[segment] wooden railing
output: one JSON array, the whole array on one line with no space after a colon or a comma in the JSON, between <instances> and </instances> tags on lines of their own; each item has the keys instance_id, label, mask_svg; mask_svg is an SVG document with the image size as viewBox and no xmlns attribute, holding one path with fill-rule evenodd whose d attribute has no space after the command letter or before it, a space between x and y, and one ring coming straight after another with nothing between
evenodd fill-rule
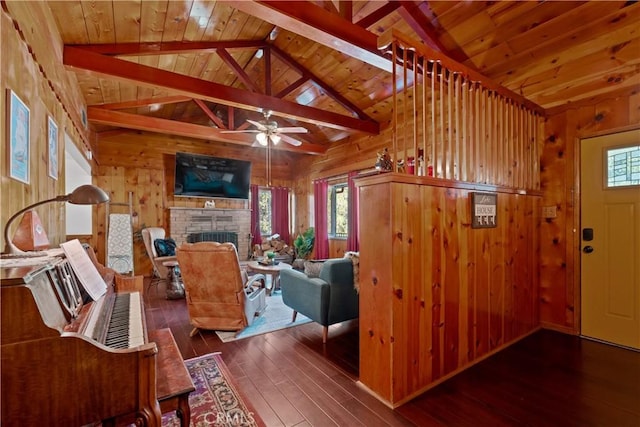
<instances>
[{"instance_id":1,"label":"wooden railing","mask_svg":"<svg viewBox=\"0 0 640 427\"><path fill-rule=\"evenodd\" d=\"M379 38L379 47L391 55L394 64L398 64L393 71L393 140L390 149L393 160L393 170L445 179L496 185L528 190L540 190L539 154L541 149L544 110L525 98L499 85L477 72L422 44L416 42L396 31L390 31Z\"/></svg>"}]
</instances>

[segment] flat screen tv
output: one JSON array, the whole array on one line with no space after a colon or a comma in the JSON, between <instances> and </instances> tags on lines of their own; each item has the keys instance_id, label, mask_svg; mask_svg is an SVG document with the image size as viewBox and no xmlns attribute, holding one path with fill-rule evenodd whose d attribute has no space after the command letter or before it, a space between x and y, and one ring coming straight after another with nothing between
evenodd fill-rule
<instances>
[{"instance_id":1,"label":"flat screen tv","mask_svg":"<svg viewBox=\"0 0 640 427\"><path fill-rule=\"evenodd\" d=\"M174 190L174 196L180 196L214 198L214 197L227 198L248 199L250 190L251 162L240 160L214 157L203 155L177 152L176 159Z\"/></svg>"}]
</instances>

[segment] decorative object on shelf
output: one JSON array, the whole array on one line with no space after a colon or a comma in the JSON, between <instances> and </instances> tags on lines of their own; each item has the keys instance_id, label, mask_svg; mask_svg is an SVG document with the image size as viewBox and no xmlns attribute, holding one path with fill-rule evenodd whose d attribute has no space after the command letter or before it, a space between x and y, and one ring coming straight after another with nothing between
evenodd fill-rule
<instances>
[{"instance_id":1,"label":"decorative object on shelf","mask_svg":"<svg viewBox=\"0 0 640 427\"><path fill-rule=\"evenodd\" d=\"M205 201L204 208L215 208L215 201L213 200L207 200L209 201Z\"/></svg>"},{"instance_id":2,"label":"decorative object on shelf","mask_svg":"<svg viewBox=\"0 0 640 427\"><path fill-rule=\"evenodd\" d=\"M404 159L400 159L398 160L397 161L397 172L401 173L405 173L405 163Z\"/></svg>"},{"instance_id":3,"label":"decorative object on shelf","mask_svg":"<svg viewBox=\"0 0 640 427\"><path fill-rule=\"evenodd\" d=\"M17 212L8 220L4 230L5 247L3 254L28 256L28 253L21 250L13 244L9 237L9 232L10 226L15 219L22 214L38 206L52 202L68 202L72 204L89 205L99 204L109 201L109 195L98 187L93 185L83 185L78 187L70 193L66 195L62 195L49 199L35 203L24 208ZM16 235L20 232L16 230Z\"/></svg>"},{"instance_id":4,"label":"decorative object on shelf","mask_svg":"<svg viewBox=\"0 0 640 427\"><path fill-rule=\"evenodd\" d=\"M48 117L47 133L48 137L48 173L50 177L56 180L58 179L58 127L52 117Z\"/></svg>"},{"instance_id":5,"label":"decorative object on shelf","mask_svg":"<svg viewBox=\"0 0 640 427\"><path fill-rule=\"evenodd\" d=\"M415 158L412 156L411 156L407 158L407 173L411 175L414 175L415 173Z\"/></svg>"},{"instance_id":6,"label":"decorative object on shelf","mask_svg":"<svg viewBox=\"0 0 640 427\"><path fill-rule=\"evenodd\" d=\"M377 160L375 164L375 169L379 171L392 171L393 167L392 160L387 148L385 147L382 152L377 152Z\"/></svg>"},{"instance_id":7,"label":"decorative object on shelf","mask_svg":"<svg viewBox=\"0 0 640 427\"><path fill-rule=\"evenodd\" d=\"M487 193L471 192L471 204L472 228L495 228L497 225L497 194L493 193Z\"/></svg>"},{"instance_id":8,"label":"decorative object on shelf","mask_svg":"<svg viewBox=\"0 0 640 427\"><path fill-rule=\"evenodd\" d=\"M23 101L19 98L15 92L8 90L7 96L8 102L7 114L9 146L9 177L29 185L30 179L30 110Z\"/></svg>"}]
</instances>

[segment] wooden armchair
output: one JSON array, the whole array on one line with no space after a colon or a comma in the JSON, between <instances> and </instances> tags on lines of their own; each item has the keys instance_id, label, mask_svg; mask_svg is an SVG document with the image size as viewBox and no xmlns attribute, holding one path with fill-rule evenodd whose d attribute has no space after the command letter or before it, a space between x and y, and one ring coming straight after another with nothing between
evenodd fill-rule
<instances>
[{"instance_id":1,"label":"wooden armchair","mask_svg":"<svg viewBox=\"0 0 640 427\"><path fill-rule=\"evenodd\" d=\"M191 323L194 327L191 337L200 329L219 330L240 330L251 324L255 316L261 314L265 307L264 275L260 274L249 277L245 271L241 269L236 248L233 243L200 242L183 244L176 250L185 289L187 304ZM262 281L261 286L256 283Z\"/></svg>"}]
</instances>

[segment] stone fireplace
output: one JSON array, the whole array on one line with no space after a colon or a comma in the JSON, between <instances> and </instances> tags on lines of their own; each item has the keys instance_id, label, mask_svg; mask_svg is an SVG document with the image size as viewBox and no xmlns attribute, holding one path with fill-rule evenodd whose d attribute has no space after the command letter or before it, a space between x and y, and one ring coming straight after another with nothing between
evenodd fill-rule
<instances>
[{"instance_id":1,"label":"stone fireplace","mask_svg":"<svg viewBox=\"0 0 640 427\"><path fill-rule=\"evenodd\" d=\"M175 240L178 247L188 241L190 234L192 240L200 240L201 236L211 237L211 240L217 240L215 236L223 236L229 233L237 233L237 245L239 260L247 260L249 256L250 242L250 209L187 208L181 207L170 207L170 226L169 235Z\"/></svg>"}]
</instances>

